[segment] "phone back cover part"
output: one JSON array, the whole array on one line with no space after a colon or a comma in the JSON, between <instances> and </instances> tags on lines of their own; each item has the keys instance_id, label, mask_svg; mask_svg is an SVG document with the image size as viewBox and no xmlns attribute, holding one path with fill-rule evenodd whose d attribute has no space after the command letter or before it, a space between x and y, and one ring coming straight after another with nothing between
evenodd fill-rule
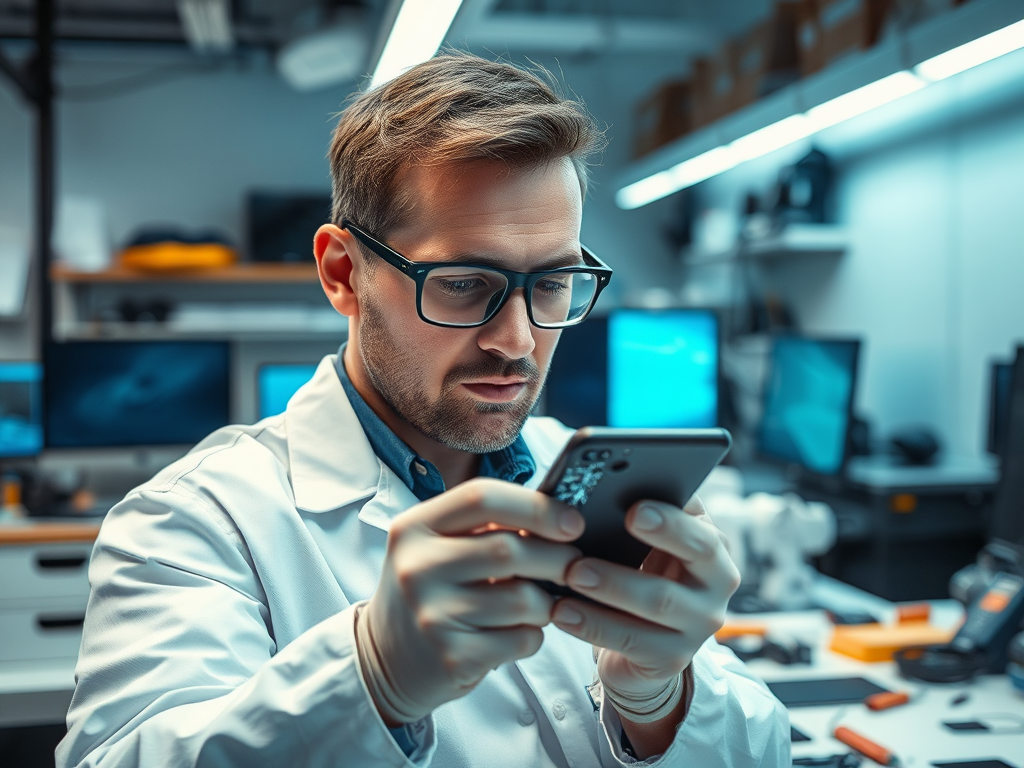
<instances>
[{"instance_id":1,"label":"phone back cover part","mask_svg":"<svg viewBox=\"0 0 1024 768\"><path fill-rule=\"evenodd\" d=\"M652 548L628 535L624 523L624 515L633 504L642 499L660 501L678 506L685 504L710 472L728 452L732 440L726 430L621 430L598 428L585 428L576 434L585 439L566 453L553 470L561 476L554 490L541 489L564 502L580 509L586 521L586 530L576 544L586 556L595 557L638 568Z\"/></svg>"}]
</instances>

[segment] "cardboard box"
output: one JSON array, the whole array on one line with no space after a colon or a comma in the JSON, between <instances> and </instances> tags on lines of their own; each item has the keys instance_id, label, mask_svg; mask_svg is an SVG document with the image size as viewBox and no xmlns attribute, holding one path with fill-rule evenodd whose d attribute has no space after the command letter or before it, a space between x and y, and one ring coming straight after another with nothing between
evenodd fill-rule
<instances>
[{"instance_id":1,"label":"cardboard box","mask_svg":"<svg viewBox=\"0 0 1024 768\"><path fill-rule=\"evenodd\" d=\"M834 61L852 53L870 48L877 42L890 7L890 0L806 0L799 12L798 41L800 49L800 63L802 74L807 75L824 68Z\"/></svg>"},{"instance_id":2,"label":"cardboard box","mask_svg":"<svg viewBox=\"0 0 1024 768\"><path fill-rule=\"evenodd\" d=\"M803 5L802 0L789 0L776 3L770 16L732 43L735 73L735 82L731 108L738 109L795 81L800 77L800 54L797 39L797 31Z\"/></svg>"},{"instance_id":3,"label":"cardboard box","mask_svg":"<svg viewBox=\"0 0 1024 768\"><path fill-rule=\"evenodd\" d=\"M734 44L728 43L711 56L697 59L694 63L691 121L694 128L702 127L719 119L733 110L736 93L736 50Z\"/></svg>"},{"instance_id":4,"label":"cardboard box","mask_svg":"<svg viewBox=\"0 0 1024 768\"><path fill-rule=\"evenodd\" d=\"M633 151L634 157L639 157L682 136L692 130L692 86L690 81L668 81L662 85L648 98L639 104L635 113Z\"/></svg>"}]
</instances>

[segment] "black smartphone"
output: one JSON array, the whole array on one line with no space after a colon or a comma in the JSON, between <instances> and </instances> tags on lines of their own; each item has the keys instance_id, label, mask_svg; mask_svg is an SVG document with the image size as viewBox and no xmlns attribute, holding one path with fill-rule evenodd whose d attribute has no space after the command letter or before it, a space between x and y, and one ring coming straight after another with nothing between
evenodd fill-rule
<instances>
[{"instance_id":1,"label":"black smartphone","mask_svg":"<svg viewBox=\"0 0 1024 768\"><path fill-rule=\"evenodd\" d=\"M725 429L636 429L584 427L572 436L538 488L542 492L578 508L587 522L583 535L573 543L584 555L638 568L651 550L650 546L632 537L625 528L625 514L636 501L647 499L683 506L731 448L731 436ZM571 589L544 582L542 586L554 595L576 594Z\"/></svg>"}]
</instances>

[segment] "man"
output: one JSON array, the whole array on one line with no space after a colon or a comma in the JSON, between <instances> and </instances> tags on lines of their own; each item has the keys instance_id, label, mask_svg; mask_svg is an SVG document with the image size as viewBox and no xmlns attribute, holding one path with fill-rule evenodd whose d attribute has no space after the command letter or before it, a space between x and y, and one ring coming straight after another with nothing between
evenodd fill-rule
<instances>
[{"instance_id":1,"label":"man","mask_svg":"<svg viewBox=\"0 0 1024 768\"><path fill-rule=\"evenodd\" d=\"M627 511L627 528L655 548L640 571L582 557L572 544L585 526L578 512L534 491L571 431L551 419L529 418L562 327L585 318L611 271L578 243L588 155L600 139L588 117L533 74L470 56L445 54L356 99L341 116L331 147L335 222L319 228L313 243L321 281L331 304L350 319L349 341L338 357L329 356L280 417L220 430L110 510L89 567L92 588L67 736L56 752L60 766L612 766L647 760L670 766L789 766L789 723L779 703L712 639L739 577L698 501L685 509L648 502ZM597 602L552 599L533 580L565 582Z\"/></svg>"}]
</instances>

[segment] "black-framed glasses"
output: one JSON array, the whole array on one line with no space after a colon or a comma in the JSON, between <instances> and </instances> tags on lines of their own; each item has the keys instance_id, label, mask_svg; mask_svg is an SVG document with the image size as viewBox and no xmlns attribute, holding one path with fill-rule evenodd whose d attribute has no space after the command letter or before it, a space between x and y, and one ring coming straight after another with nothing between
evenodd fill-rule
<instances>
[{"instance_id":1,"label":"black-framed glasses","mask_svg":"<svg viewBox=\"0 0 1024 768\"><path fill-rule=\"evenodd\" d=\"M588 249L580 246L585 265L561 267L535 272L523 273L471 262L417 262L408 259L350 221L344 220L341 224L372 252L417 282L417 310L420 318L429 324L446 327L479 327L499 313L515 290L523 288L529 320L537 327L550 329L568 327L582 322L593 308L601 292L609 283L613 271Z\"/></svg>"}]
</instances>

